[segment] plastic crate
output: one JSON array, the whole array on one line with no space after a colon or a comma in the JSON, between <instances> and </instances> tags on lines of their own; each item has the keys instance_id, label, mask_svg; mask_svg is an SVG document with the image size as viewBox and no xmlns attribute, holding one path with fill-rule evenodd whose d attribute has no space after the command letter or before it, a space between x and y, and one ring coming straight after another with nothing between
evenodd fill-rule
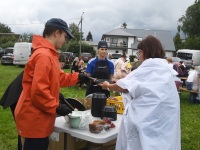
<instances>
[{"instance_id":1,"label":"plastic crate","mask_svg":"<svg viewBox=\"0 0 200 150\"><path fill-rule=\"evenodd\" d=\"M122 101L122 97L120 96L116 96L118 97L114 97L118 100L107 99L107 101L106 105L109 106L115 106L118 114L123 114L124 110L124 106Z\"/></svg>"}]
</instances>

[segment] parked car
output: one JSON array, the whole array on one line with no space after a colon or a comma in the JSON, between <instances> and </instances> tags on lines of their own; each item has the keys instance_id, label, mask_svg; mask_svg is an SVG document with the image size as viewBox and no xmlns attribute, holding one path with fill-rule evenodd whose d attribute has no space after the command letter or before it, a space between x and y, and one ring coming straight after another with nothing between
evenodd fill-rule
<instances>
[{"instance_id":1,"label":"parked car","mask_svg":"<svg viewBox=\"0 0 200 150\"><path fill-rule=\"evenodd\" d=\"M64 55L65 59L65 64L63 68L64 69L69 69L70 68L73 61L75 57L73 53L74 52L63 52L62 54Z\"/></svg>"},{"instance_id":2,"label":"parked car","mask_svg":"<svg viewBox=\"0 0 200 150\"><path fill-rule=\"evenodd\" d=\"M188 69L192 67L193 66L199 66L200 64L200 50L183 49L182 49L181 49L177 51L177 55L176 56L180 58L185 64L187 68Z\"/></svg>"},{"instance_id":3,"label":"parked car","mask_svg":"<svg viewBox=\"0 0 200 150\"><path fill-rule=\"evenodd\" d=\"M178 57L171 57L172 61L172 63L178 63L182 60Z\"/></svg>"},{"instance_id":4,"label":"parked car","mask_svg":"<svg viewBox=\"0 0 200 150\"><path fill-rule=\"evenodd\" d=\"M1 64L4 65L9 65L7 64L12 65L13 64L13 60L14 58L13 53L14 47L9 47L5 49L4 54L1 59Z\"/></svg>"},{"instance_id":5,"label":"parked car","mask_svg":"<svg viewBox=\"0 0 200 150\"><path fill-rule=\"evenodd\" d=\"M82 52L80 57L84 62L88 62L92 57L91 53L88 53L84 52L83 54Z\"/></svg>"},{"instance_id":6,"label":"parked car","mask_svg":"<svg viewBox=\"0 0 200 150\"><path fill-rule=\"evenodd\" d=\"M26 64L28 60L31 55L32 51L32 43L24 42L16 42L14 46L14 50L13 53L14 57L13 62L14 65L25 66L25 64Z\"/></svg>"},{"instance_id":7,"label":"parked car","mask_svg":"<svg viewBox=\"0 0 200 150\"><path fill-rule=\"evenodd\" d=\"M123 55L119 53L114 53L112 54L111 55L111 60L113 63L119 58Z\"/></svg>"}]
</instances>

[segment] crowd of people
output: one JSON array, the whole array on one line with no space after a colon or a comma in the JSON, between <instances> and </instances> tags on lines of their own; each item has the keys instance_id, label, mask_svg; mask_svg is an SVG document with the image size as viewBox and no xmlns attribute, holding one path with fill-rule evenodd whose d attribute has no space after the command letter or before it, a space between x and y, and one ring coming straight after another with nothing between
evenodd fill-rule
<instances>
[{"instance_id":1,"label":"crowd of people","mask_svg":"<svg viewBox=\"0 0 200 150\"><path fill-rule=\"evenodd\" d=\"M98 92L104 93L107 97L111 97L111 90L114 97L118 91L122 96L125 109L118 135L116 146L116 150L124 150L128 149L141 150L145 149L152 150L158 149L177 150L181 150L180 129L180 101L177 89L181 81L179 77L189 77L186 81L186 85L188 89L199 90L199 85L200 67L196 67L188 72L184 63L174 64L170 58L165 59L165 53L161 43L155 36L148 36L141 41L138 45L138 55L139 61L132 66L126 62L126 55L123 53L121 57L113 63L111 60L107 59L108 51L108 47L107 42L101 41L98 43L97 56L89 60L86 66L84 61L76 56L73 62L71 69L71 73L65 73L62 69L63 64L58 54L57 50L66 42L73 37L66 22L61 19L53 18L46 22L43 36L33 35L33 52L22 73L11 84L8 88L3 97L4 104L7 99L14 99L13 97L9 97L9 93L13 90L19 91L15 95L15 102L10 104L16 123L16 128L21 140L23 150L48 150L49 136L53 131L55 119L57 114L64 116L72 112L66 105L59 104L59 91L60 87L70 86L74 86L80 82L79 90L83 84L87 84L85 96ZM96 83L95 79L102 79L102 83Z\"/></svg>"},{"instance_id":2,"label":"crowd of people","mask_svg":"<svg viewBox=\"0 0 200 150\"><path fill-rule=\"evenodd\" d=\"M183 61L172 63L172 59L169 57L167 58L166 58L170 67L174 69L176 71L174 77L175 82L178 90L180 86L180 85L184 86L188 89L186 90L191 90L198 91L199 87L198 89L199 73L200 73L199 70L200 66L192 66L191 68L187 69L187 68ZM182 81L181 82L181 77L186 77L187 79Z\"/></svg>"}]
</instances>

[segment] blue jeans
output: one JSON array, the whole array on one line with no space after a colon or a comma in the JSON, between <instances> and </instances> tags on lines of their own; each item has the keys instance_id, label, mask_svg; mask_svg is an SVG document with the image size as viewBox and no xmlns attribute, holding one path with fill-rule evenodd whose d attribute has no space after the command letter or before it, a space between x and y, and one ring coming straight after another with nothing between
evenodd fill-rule
<instances>
[{"instance_id":1,"label":"blue jeans","mask_svg":"<svg viewBox=\"0 0 200 150\"><path fill-rule=\"evenodd\" d=\"M186 80L186 86L187 90L192 90L193 84L193 82L187 82Z\"/></svg>"}]
</instances>

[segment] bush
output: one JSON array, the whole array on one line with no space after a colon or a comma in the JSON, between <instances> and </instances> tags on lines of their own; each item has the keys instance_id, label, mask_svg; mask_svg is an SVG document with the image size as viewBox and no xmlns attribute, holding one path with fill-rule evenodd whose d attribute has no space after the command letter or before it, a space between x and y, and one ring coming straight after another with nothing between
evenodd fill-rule
<instances>
[{"instance_id":1,"label":"bush","mask_svg":"<svg viewBox=\"0 0 200 150\"><path fill-rule=\"evenodd\" d=\"M131 55L129 56L130 62L134 62L134 59L138 57L135 55Z\"/></svg>"}]
</instances>

